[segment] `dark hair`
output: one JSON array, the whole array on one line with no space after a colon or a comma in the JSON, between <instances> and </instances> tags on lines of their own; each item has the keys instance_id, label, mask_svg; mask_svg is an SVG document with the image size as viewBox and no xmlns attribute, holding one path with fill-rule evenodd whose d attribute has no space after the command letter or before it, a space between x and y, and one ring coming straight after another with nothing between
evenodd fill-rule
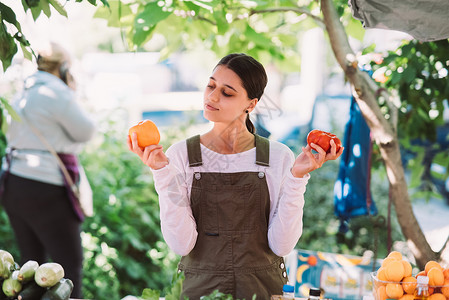
<instances>
[{"instance_id":1,"label":"dark hair","mask_svg":"<svg viewBox=\"0 0 449 300\"><path fill-rule=\"evenodd\" d=\"M222 58L218 63L216 67L220 65L224 65L238 75L244 88L247 92L249 99L257 98L258 102L261 99L268 80L265 70L261 63L260 63L252 57L243 53L232 53ZM246 127L251 133L255 133L255 127L251 121L248 113L246 120Z\"/></svg>"}]
</instances>

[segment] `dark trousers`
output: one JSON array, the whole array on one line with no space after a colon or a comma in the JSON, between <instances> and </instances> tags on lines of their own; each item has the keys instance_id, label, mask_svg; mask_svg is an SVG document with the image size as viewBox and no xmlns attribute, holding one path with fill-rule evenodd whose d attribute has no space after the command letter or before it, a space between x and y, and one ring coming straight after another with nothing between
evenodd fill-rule
<instances>
[{"instance_id":1,"label":"dark trousers","mask_svg":"<svg viewBox=\"0 0 449 300\"><path fill-rule=\"evenodd\" d=\"M5 190L2 202L9 219L17 240L21 256L20 266L29 260L34 260L41 264L50 260L63 266L65 273L64 277L72 280L74 287L71 298L81 298L83 252L81 243L80 230L81 224L73 212L65 187L45 183L9 174L5 184Z\"/></svg>"}]
</instances>

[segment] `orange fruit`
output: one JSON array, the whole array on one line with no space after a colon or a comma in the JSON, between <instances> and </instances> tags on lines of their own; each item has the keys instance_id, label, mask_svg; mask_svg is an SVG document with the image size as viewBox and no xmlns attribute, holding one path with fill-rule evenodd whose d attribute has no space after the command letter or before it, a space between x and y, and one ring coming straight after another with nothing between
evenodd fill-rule
<instances>
[{"instance_id":1,"label":"orange fruit","mask_svg":"<svg viewBox=\"0 0 449 300\"><path fill-rule=\"evenodd\" d=\"M381 266L384 267L388 265L390 263L394 261L397 261L397 259L393 257L386 257L382 262Z\"/></svg>"},{"instance_id":2,"label":"orange fruit","mask_svg":"<svg viewBox=\"0 0 449 300\"><path fill-rule=\"evenodd\" d=\"M398 283L388 283L386 286L386 294L388 298L393 299L398 299L403 296L404 292L401 285Z\"/></svg>"},{"instance_id":3,"label":"orange fruit","mask_svg":"<svg viewBox=\"0 0 449 300\"><path fill-rule=\"evenodd\" d=\"M443 270L443 273L445 278L449 278L449 268L447 268Z\"/></svg>"},{"instance_id":4,"label":"orange fruit","mask_svg":"<svg viewBox=\"0 0 449 300\"><path fill-rule=\"evenodd\" d=\"M393 251L389 253L387 257L391 257L396 259L397 260L402 260L402 254L399 252L397 251Z\"/></svg>"},{"instance_id":5,"label":"orange fruit","mask_svg":"<svg viewBox=\"0 0 449 300\"><path fill-rule=\"evenodd\" d=\"M414 300L414 295L409 294L405 294L400 298L398 299L400 300Z\"/></svg>"},{"instance_id":6,"label":"orange fruit","mask_svg":"<svg viewBox=\"0 0 449 300\"><path fill-rule=\"evenodd\" d=\"M378 280L384 281L388 281L387 277L386 276L385 269L384 267L380 267L377 272L377 276Z\"/></svg>"},{"instance_id":7,"label":"orange fruit","mask_svg":"<svg viewBox=\"0 0 449 300\"><path fill-rule=\"evenodd\" d=\"M412 267L410 263L407 261L403 260L401 261L404 267L404 277L407 277L412 276Z\"/></svg>"},{"instance_id":8,"label":"orange fruit","mask_svg":"<svg viewBox=\"0 0 449 300\"><path fill-rule=\"evenodd\" d=\"M385 267L385 273L388 280L389 281L399 282L403 279L404 275L404 267L401 261L396 260L389 262Z\"/></svg>"},{"instance_id":9,"label":"orange fruit","mask_svg":"<svg viewBox=\"0 0 449 300\"><path fill-rule=\"evenodd\" d=\"M419 276L426 276L426 272L425 271L421 271L415 275L415 279L416 278Z\"/></svg>"},{"instance_id":10,"label":"orange fruit","mask_svg":"<svg viewBox=\"0 0 449 300\"><path fill-rule=\"evenodd\" d=\"M441 289L441 293L448 298L449 298L449 278L445 279L443 286Z\"/></svg>"},{"instance_id":11,"label":"orange fruit","mask_svg":"<svg viewBox=\"0 0 449 300\"><path fill-rule=\"evenodd\" d=\"M437 267L432 267L427 273L428 278L429 276L429 285L432 286L439 286L443 285L444 281L444 275L442 269L441 269Z\"/></svg>"},{"instance_id":12,"label":"orange fruit","mask_svg":"<svg viewBox=\"0 0 449 300\"><path fill-rule=\"evenodd\" d=\"M428 291L429 289L429 295L432 295L434 293L435 289L435 288L429 286Z\"/></svg>"},{"instance_id":13,"label":"orange fruit","mask_svg":"<svg viewBox=\"0 0 449 300\"><path fill-rule=\"evenodd\" d=\"M387 299L386 288L386 287L382 285L383 286L379 286L376 291L377 293L377 297L374 298L377 300L385 300Z\"/></svg>"},{"instance_id":14,"label":"orange fruit","mask_svg":"<svg viewBox=\"0 0 449 300\"><path fill-rule=\"evenodd\" d=\"M307 260L308 264L311 266L316 266L318 261L316 256L312 255L310 255Z\"/></svg>"},{"instance_id":15,"label":"orange fruit","mask_svg":"<svg viewBox=\"0 0 449 300\"><path fill-rule=\"evenodd\" d=\"M402 281L402 286L405 292L412 295L414 294L417 283L417 279L415 277L411 276L407 277L405 277Z\"/></svg>"},{"instance_id":16,"label":"orange fruit","mask_svg":"<svg viewBox=\"0 0 449 300\"><path fill-rule=\"evenodd\" d=\"M159 131L157 127L152 121L148 120L144 120L135 125L130 128L128 133L131 138L132 134L132 133L136 132L137 134L137 139L139 147L144 148L150 145L155 145L159 143L160 139L160 135Z\"/></svg>"},{"instance_id":17,"label":"orange fruit","mask_svg":"<svg viewBox=\"0 0 449 300\"><path fill-rule=\"evenodd\" d=\"M442 271L442 267L441 266L438 262L434 261L428 261L425 266L425 270L426 274L428 273L431 268L436 267L440 268Z\"/></svg>"},{"instance_id":18,"label":"orange fruit","mask_svg":"<svg viewBox=\"0 0 449 300\"><path fill-rule=\"evenodd\" d=\"M439 293L435 293L431 295L428 298L428 300L446 300L446 298L443 294Z\"/></svg>"}]
</instances>

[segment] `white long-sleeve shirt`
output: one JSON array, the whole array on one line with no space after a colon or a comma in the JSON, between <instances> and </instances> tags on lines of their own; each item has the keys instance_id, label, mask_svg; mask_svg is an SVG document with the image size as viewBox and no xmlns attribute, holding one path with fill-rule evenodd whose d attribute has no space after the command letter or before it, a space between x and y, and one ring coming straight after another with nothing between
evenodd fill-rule
<instances>
[{"instance_id":1,"label":"white long-sleeve shirt","mask_svg":"<svg viewBox=\"0 0 449 300\"><path fill-rule=\"evenodd\" d=\"M198 167L189 167L186 141L181 141L171 146L166 152L170 162L167 166L158 170L152 170L156 189L159 196L161 227L164 238L170 248L177 254L185 256L194 248L198 234L196 225L190 205L190 195L194 172L209 172L232 173L245 171L250 172L265 172L266 179L270 196L270 210L268 230L268 238L269 246L273 252L279 256L284 256L291 252L302 234L304 195L310 175L308 174L302 178L295 178L290 171L295 159L293 152L286 146L278 142L270 141L270 167L265 167L255 164L256 148L237 154L220 154L213 151L201 144L201 148L203 165Z\"/></svg>"}]
</instances>

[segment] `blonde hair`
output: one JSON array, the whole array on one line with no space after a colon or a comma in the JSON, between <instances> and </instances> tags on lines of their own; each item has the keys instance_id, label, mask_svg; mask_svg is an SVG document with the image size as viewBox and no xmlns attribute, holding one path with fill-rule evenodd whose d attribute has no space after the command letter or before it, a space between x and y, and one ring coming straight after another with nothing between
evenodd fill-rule
<instances>
[{"instance_id":1,"label":"blonde hair","mask_svg":"<svg viewBox=\"0 0 449 300\"><path fill-rule=\"evenodd\" d=\"M70 63L70 56L67 50L60 45L54 42L51 42L38 49L38 57L37 62L38 70L42 71L51 72L59 68L61 64L65 62Z\"/></svg>"}]
</instances>

